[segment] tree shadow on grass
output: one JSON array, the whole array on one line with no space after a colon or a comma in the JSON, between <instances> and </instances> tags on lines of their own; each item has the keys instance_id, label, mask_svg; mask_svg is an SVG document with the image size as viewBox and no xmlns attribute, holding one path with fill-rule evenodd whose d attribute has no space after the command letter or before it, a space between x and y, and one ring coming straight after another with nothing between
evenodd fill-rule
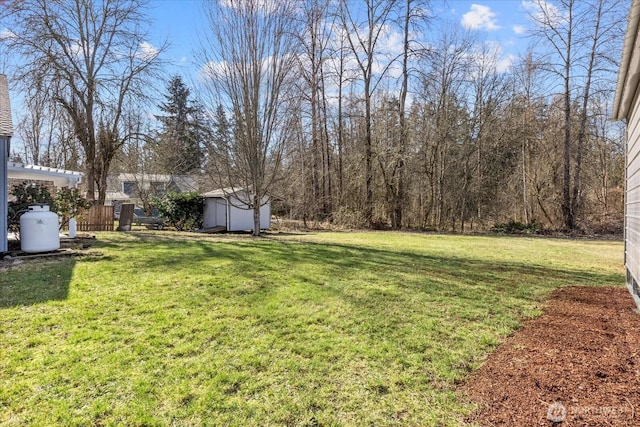
<instances>
[{"instance_id":1,"label":"tree shadow on grass","mask_svg":"<svg viewBox=\"0 0 640 427\"><path fill-rule=\"evenodd\" d=\"M558 287L573 285L620 285L624 283L623 275L575 265L565 269L550 265L531 263L526 260L494 260L462 255L448 256L426 251L398 250L360 246L352 244L287 241L272 239L214 239L200 236L160 235L135 236L137 249L145 255L134 260L134 268L156 275L168 273L211 270L211 278L198 272L203 285L211 288L214 296L217 292L242 298L245 303L259 304L293 282L318 289L319 294L341 298L364 310L376 313L387 303L406 304L405 300L413 295L425 301L447 301L455 304L467 301L475 306L484 306L487 310L507 299L509 304L538 303L545 294ZM235 283L227 282L217 290L215 271L219 268L225 270L230 269L237 279ZM404 297L392 299L395 292L399 292ZM129 249L127 242L122 242L122 250Z\"/></svg>"},{"instance_id":2,"label":"tree shadow on grass","mask_svg":"<svg viewBox=\"0 0 640 427\"><path fill-rule=\"evenodd\" d=\"M581 268L561 269L550 266L512 260L490 260L464 256L452 257L408 250L390 250L347 244L283 241L269 239L225 240L176 239L172 237L165 238L156 236L150 242L154 248L164 250L144 259L144 268L152 269L157 273L182 269L188 271L195 265L218 260L238 272L238 278L256 278L256 297L265 292L277 291L277 283L272 282L270 286L258 286L261 278L273 273L281 277L293 278L301 282L323 286L336 292L349 294L349 281L362 279L365 275L373 280L388 281L407 291L441 296L465 298L481 297L480 294L511 295L526 299L537 298L534 294L566 285L613 285L625 283L622 275ZM364 299L375 306L377 295L373 292ZM195 246L198 250L184 249L184 245Z\"/></svg>"},{"instance_id":3,"label":"tree shadow on grass","mask_svg":"<svg viewBox=\"0 0 640 427\"><path fill-rule=\"evenodd\" d=\"M169 258L173 261L167 268L172 270L176 268L209 259L231 260L241 264L251 271L267 271L282 268L282 265L304 262L323 266L328 273L339 271L361 270L382 271L399 273L420 270L427 270L437 275L446 275L465 281L472 281L509 275L518 274L528 277L534 276L555 280L575 282L618 282L619 274L600 273L592 270L564 270L543 265L529 263L525 261L496 261L466 257L449 257L402 250L389 250L346 244L286 241L271 239L221 240L176 239L175 236L167 237L151 236L146 239L153 247L167 249L166 253L145 261L151 265L162 267ZM179 250L184 244L197 246L200 251L195 255L190 251L180 251L190 255L182 257L172 251Z\"/></svg>"},{"instance_id":4,"label":"tree shadow on grass","mask_svg":"<svg viewBox=\"0 0 640 427\"><path fill-rule=\"evenodd\" d=\"M74 266L76 262L75 258L68 258L61 260L31 260L21 265L20 270L11 272L11 274L0 274L0 309L21 306L27 306L50 301L59 301L67 299Z\"/></svg>"}]
</instances>

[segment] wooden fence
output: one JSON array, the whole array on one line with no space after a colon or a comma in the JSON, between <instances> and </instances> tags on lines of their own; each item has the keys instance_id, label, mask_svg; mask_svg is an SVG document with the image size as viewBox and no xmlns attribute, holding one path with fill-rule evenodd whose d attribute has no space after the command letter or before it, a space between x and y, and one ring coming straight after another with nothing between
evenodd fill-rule
<instances>
[{"instance_id":1,"label":"wooden fence","mask_svg":"<svg viewBox=\"0 0 640 427\"><path fill-rule=\"evenodd\" d=\"M77 221L77 231L87 232L88 231L114 231L114 206L95 205L88 211L83 214L83 221Z\"/></svg>"}]
</instances>

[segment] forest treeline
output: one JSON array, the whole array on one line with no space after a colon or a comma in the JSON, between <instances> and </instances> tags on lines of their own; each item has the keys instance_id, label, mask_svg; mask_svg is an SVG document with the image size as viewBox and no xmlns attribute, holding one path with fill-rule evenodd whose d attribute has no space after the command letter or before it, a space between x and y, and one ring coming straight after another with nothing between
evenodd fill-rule
<instances>
[{"instance_id":1,"label":"forest treeline","mask_svg":"<svg viewBox=\"0 0 640 427\"><path fill-rule=\"evenodd\" d=\"M422 0L361 0L302 0L295 2L238 1L235 6L216 1L202 3L207 22L197 54L202 74L190 87L180 76L163 76L162 47L150 47L135 31L144 20L142 1L75 0L56 5L40 0L23 0L18 8L8 7L3 20L11 32L3 36L6 49L24 64L12 78L24 85L26 111L19 128L25 151L14 155L27 162L88 171L88 195L104 202L108 172L186 174L197 176L204 191L223 186L246 188L257 205L265 193L274 197L274 213L290 219L333 222L343 226L465 231L480 230L511 221L557 230L614 231L621 229L623 210L624 161L624 125L609 121L629 2L616 0L533 0L520 3L530 17L527 38L531 46L523 55L506 59L500 47L445 19L446 3ZM78 10L89 11L93 27L87 26ZM164 82L161 92L147 84L152 80ZM66 15L65 27L49 24ZM69 45L84 53L69 52ZM93 37L110 33L112 38Z\"/></svg>"}]
</instances>

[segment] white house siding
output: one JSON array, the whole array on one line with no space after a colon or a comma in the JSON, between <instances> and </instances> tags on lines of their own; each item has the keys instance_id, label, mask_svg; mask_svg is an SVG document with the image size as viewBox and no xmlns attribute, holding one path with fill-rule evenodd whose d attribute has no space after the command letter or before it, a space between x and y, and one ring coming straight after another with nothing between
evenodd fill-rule
<instances>
[{"instance_id":1,"label":"white house siding","mask_svg":"<svg viewBox=\"0 0 640 427\"><path fill-rule=\"evenodd\" d=\"M10 149L10 142L13 131L10 101L9 96L8 83L6 75L0 73L0 252L6 252L8 248L7 234L8 196L8 160Z\"/></svg>"},{"instance_id":2,"label":"white house siding","mask_svg":"<svg viewBox=\"0 0 640 427\"><path fill-rule=\"evenodd\" d=\"M625 262L627 283L636 303L640 309L640 288L638 284L640 280L640 109L638 95L638 90L640 83L640 0L632 0L628 19L612 113L613 120L626 120L627 134L625 169L625 223L624 227L625 235Z\"/></svg>"},{"instance_id":3,"label":"white house siding","mask_svg":"<svg viewBox=\"0 0 640 427\"><path fill-rule=\"evenodd\" d=\"M640 289L638 285L640 278L640 109L637 102L632 107L628 120L627 127L626 175L625 208L625 263L627 270L627 282L631 286L634 293L640 294Z\"/></svg>"},{"instance_id":4,"label":"white house siding","mask_svg":"<svg viewBox=\"0 0 640 427\"><path fill-rule=\"evenodd\" d=\"M8 165L8 156L10 145L10 137L0 135L0 253L6 252L8 248L7 232L8 226L7 220L8 210L8 171L7 173Z\"/></svg>"}]
</instances>

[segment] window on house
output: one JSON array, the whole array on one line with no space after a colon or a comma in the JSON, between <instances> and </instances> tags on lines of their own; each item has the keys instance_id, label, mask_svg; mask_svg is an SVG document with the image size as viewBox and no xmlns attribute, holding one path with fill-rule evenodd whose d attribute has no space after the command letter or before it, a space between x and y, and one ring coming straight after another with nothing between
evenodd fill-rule
<instances>
[{"instance_id":1,"label":"window on house","mask_svg":"<svg viewBox=\"0 0 640 427\"><path fill-rule=\"evenodd\" d=\"M151 188L154 194L160 195L165 193L165 183L163 182L151 182Z\"/></svg>"},{"instance_id":2,"label":"window on house","mask_svg":"<svg viewBox=\"0 0 640 427\"><path fill-rule=\"evenodd\" d=\"M137 188L137 184L134 182L129 182L125 181L124 183L123 181L123 192L128 195L134 195L135 192L136 194Z\"/></svg>"}]
</instances>

